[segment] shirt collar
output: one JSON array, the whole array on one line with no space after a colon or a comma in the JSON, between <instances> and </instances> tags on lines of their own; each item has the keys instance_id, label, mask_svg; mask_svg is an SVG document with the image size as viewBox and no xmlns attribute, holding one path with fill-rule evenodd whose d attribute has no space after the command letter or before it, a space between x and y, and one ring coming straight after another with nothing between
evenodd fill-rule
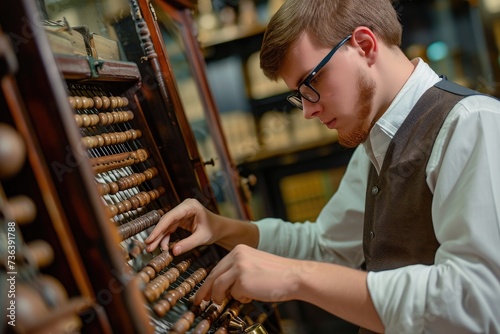
<instances>
[{"instance_id":1,"label":"shirt collar","mask_svg":"<svg viewBox=\"0 0 500 334\"><path fill-rule=\"evenodd\" d=\"M371 130L368 138L363 144L370 159L379 174L389 144L397 131L421 96L431 87L440 80L439 76L429 67L430 66L418 57L411 62L417 65L413 72L405 84L396 96L387 110L374 125Z\"/></svg>"}]
</instances>

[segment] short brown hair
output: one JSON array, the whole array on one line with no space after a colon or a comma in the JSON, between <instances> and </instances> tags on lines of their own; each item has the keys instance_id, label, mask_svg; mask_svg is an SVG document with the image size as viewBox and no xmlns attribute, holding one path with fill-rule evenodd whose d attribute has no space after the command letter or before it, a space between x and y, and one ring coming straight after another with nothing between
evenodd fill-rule
<instances>
[{"instance_id":1,"label":"short brown hair","mask_svg":"<svg viewBox=\"0 0 500 334\"><path fill-rule=\"evenodd\" d=\"M397 14L390 0L287 0L271 19L266 30L260 54L260 65L266 76L272 80L278 79L289 50L303 33L308 33L314 42L323 47L332 47L343 38L352 33L354 29L360 26L367 26L388 46L401 46L402 27Z\"/></svg>"}]
</instances>

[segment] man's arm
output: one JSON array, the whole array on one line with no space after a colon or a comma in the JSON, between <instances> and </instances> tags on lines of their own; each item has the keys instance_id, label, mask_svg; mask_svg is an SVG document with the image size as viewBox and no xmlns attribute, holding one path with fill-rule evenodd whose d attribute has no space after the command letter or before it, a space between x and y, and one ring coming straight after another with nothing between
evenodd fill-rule
<instances>
[{"instance_id":1,"label":"man's arm","mask_svg":"<svg viewBox=\"0 0 500 334\"><path fill-rule=\"evenodd\" d=\"M260 233L258 249L286 257L335 263L357 268L363 262L362 239L366 186L369 167L371 163L362 144L353 154L337 191L322 210L315 222L290 223L277 219L267 218L256 222Z\"/></svg>"},{"instance_id":2,"label":"man's arm","mask_svg":"<svg viewBox=\"0 0 500 334\"><path fill-rule=\"evenodd\" d=\"M244 246L238 245L216 265L196 294L195 303L199 304L203 300L212 300L217 303L221 303L229 295L242 302L257 300L269 302L279 302L291 300L302 300L313 304L348 321L377 332L384 332L384 327L373 305L366 283L366 272L333 264L284 258Z\"/></svg>"}]
</instances>

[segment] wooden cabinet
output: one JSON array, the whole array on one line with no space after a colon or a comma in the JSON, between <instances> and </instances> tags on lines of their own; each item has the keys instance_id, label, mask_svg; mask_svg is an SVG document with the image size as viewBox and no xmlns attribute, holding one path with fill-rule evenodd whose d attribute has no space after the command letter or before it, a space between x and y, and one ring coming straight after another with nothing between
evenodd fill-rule
<instances>
[{"instance_id":1,"label":"wooden cabinet","mask_svg":"<svg viewBox=\"0 0 500 334\"><path fill-rule=\"evenodd\" d=\"M212 98L204 74L203 61L193 35L191 11L196 4L189 1L41 1L22 0L0 5L0 70L1 80L0 109L0 235L2 270L2 293L10 291L2 300L11 317L3 320L2 326L5 332L20 333L79 332L86 333L162 333L183 327L186 332L204 324L206 332L231 325L236 333L258 322L271 333L280 331L275 305L257 302L242 305L231 299L224 305L207 305L204 311L192 308L189 299L209 271L226 252L214 245L199 248L182 256L172 258L166 251L145 252L144 241L150 228L158 222L162 214L187 198L196 198L213 212L224 212L238 218L249 219L251 215L241 187L239 175L229 155ZM200 110L197 120L190 119L190 100L183 99L180 74L174 69L167 37L168 32L176 43L183 45L184 66L197 93ZM197 122L204 122L211 133L200 143L193 130ZM171 241L187 236L187 231L179 230ZM187 311L195 311L195 317L183 316Z\"/></svg>"}]
</instances>

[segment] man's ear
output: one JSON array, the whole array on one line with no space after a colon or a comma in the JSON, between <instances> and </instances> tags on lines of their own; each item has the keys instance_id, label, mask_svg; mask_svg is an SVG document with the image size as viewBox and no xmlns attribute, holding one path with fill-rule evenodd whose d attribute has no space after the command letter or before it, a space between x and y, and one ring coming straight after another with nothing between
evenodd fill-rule
<instances>
[{"instance_id":1,"label":"man's ear","mask_svg":"<svg viewBox=\"0 0 500 334\"><path fill-rule=\"evenodd\" d=\"M351 46L356 47L360 55L366 59L368 65L370 66L374 64L377 58L378 54L378 40L372 30L365 26L361 26L356 28L353 32L351 40Z\"/></svg>"}]
</instances>

